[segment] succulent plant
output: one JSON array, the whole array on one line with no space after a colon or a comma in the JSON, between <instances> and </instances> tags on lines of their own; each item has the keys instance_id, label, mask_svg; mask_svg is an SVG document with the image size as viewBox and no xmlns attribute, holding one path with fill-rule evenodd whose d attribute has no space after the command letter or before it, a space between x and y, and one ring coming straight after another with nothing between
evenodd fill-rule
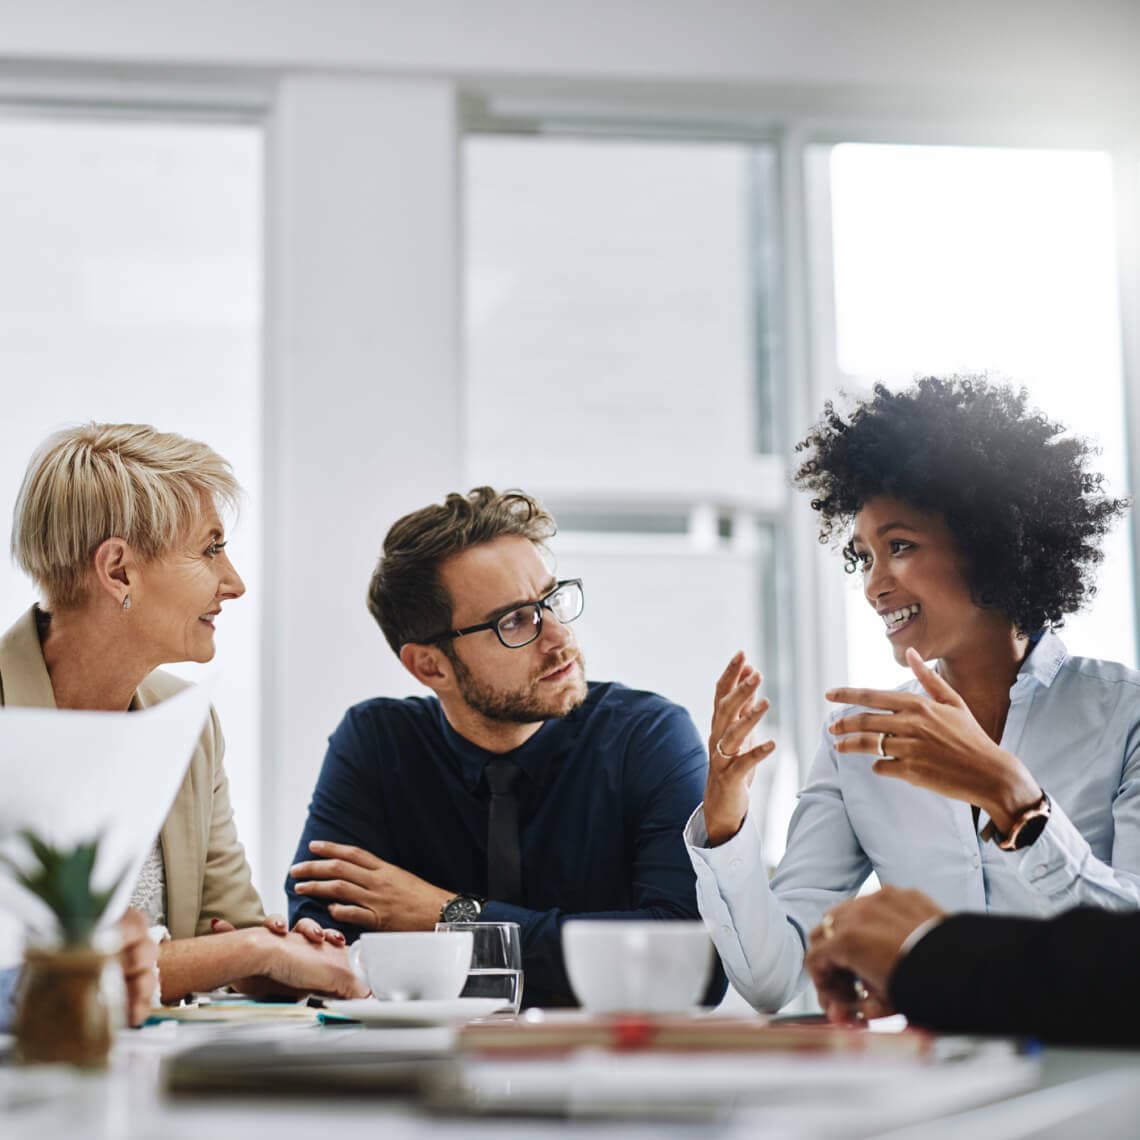
<instances>
[{"instance_id":1,"label":"succulent plant","mask_svg":"<svg viewBox=\"0 0 1140 1140\"><path fill-rule=\"evenodd\" d=\"M91 879L99 847L100 836L69 849L61 849L44 841L32 832L24 830L20 834L34 858L34 864L30 869L1 854L0 860L10 868L16 881L32 894L42 900L55 916L64 945L72 947L89 945L93 934L125 872L104 890L93 890Z\"/></svg>"}]
</instances>

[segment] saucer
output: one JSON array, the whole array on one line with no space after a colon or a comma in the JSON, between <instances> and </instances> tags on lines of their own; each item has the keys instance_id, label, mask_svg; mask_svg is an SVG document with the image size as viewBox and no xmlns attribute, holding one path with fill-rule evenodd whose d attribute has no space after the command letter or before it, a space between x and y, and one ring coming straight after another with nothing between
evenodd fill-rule
<instances>
[{"instance_id":1,"label":"saucer","mask_svg":"<svg viewBox=\"0 0 1140 1140\"><path fill-rule=\"evenodd\" d=\"M321 1021L328 1023L351 1021L380 1026L417 1026L459 1023L486 1017L500 1011L511 1011L511 1004L499 998L472 997L443 1000L420 1000L382 1001L372 998L340 1000L326 1000L324 1010L320 1011Z\"/></svg>"}]
</instances>

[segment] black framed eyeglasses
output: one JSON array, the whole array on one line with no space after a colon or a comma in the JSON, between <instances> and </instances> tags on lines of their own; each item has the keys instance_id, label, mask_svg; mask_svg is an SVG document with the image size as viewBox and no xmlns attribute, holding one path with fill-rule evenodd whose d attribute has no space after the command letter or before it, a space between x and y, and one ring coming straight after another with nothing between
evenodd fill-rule
<instances>
[{"instance_id":1,"label":"black framed eyeglasses","mask_svg":"<svg viewBox=\"0 0 1140 1140\"><path fill-rule=\"evenodd\" d=\"M581 579L557 581L553 590L538 601L511 608L490 621L442 633L428 640L435 642L451 639L486 630L494 631L502 645L508 648L520 648L535 641L541 635L544 610L548 610L561 624L567 624L577 619L584 610L584 593Z\"/></svg>"}]
</instances>

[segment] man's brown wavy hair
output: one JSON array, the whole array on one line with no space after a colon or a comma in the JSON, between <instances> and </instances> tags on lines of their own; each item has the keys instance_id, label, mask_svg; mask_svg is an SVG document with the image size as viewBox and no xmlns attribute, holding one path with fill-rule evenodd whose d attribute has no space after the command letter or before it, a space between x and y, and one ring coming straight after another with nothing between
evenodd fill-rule
<instances>
[{"instance_id":1,"label":"man's brown wavy hair","mask_svg":"<svg viewBox=\"0 0 1140 1140\"><path fill-rule=\"evenodd\" d=\"M427 644L452 627L453 601L438 576L440 567L447 560L472 547L505 536L523 536L541 547L557 532L554 520L535 498L518 489L499 492L483 485L464 494L450 493L441 504L433 504L402 517L389 530L368 589L368 608L395 654L405 643Z\"/></svg>"}]
</instances>

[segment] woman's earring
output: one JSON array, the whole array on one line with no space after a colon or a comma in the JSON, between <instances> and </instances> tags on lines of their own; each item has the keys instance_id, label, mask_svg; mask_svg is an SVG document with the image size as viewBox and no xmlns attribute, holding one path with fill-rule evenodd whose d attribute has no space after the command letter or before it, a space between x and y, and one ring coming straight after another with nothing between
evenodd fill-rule
<instances>
[{"instance_id":1,"label":"woman's earring","mask_svg":"<svg viewBox=\"0 0 1140 1140\"><path fill-rule=\"evenodd\" d=\"M122 610L126 611L130 610L131 606L131 602L130 595L126 594L123 599L122 604Z\"/></svg>"}]
</instances>

